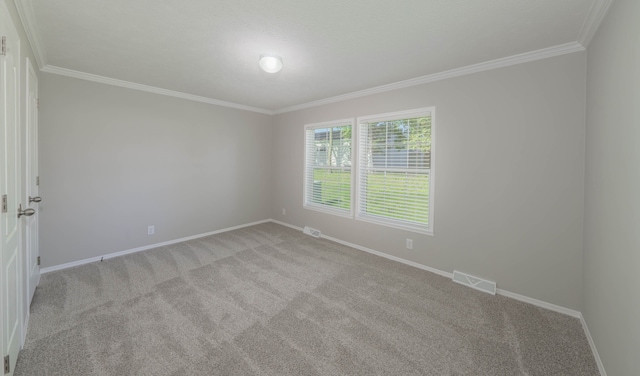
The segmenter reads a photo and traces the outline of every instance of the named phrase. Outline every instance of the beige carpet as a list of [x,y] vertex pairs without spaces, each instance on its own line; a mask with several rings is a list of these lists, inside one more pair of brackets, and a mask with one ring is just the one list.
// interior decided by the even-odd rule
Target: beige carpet
[[316,239],[274,223],[268,223],[43,275],[32,305],[28,339],[18,361],[15,375],[517,375],[599,375],[579,320],[503,297],[478,292],[437,275],[324,240]]

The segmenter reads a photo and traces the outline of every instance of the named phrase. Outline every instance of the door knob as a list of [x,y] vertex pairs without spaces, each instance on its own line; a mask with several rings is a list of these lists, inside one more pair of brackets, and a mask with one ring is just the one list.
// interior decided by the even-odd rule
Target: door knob
[[20,203],[18,210],[18,218],[19,218],[24,215],[25,216],[31,216],[35,214],[35,209],[27,208],[29,209],[22,210],[21,205]]
[[37,196],[35,197],[29,197],[29,203],[34,202],[38,203],[42,201],[41,197]]

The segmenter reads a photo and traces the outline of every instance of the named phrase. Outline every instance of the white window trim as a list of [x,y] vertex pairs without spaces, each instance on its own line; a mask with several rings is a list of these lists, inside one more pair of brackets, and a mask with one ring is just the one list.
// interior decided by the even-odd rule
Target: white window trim
[[[308,124],[304,125],[303,140],[304,144],[303,151],[304,170],[303,175],[303,208],[306,209],[384,226],[433,236],[434,232],[435,175],[436,159],[436,115],[435,106],[366,116]],[[384,121],[405,118],[418,117],[429,111],[431,118],[431,150],[429,176],[429,205],[428,227],[419,226],[413,223],[369,214],[361,213],[359,192],[361,187],[360,171],[359,167],[361,156],[359,137],[359,123],[371,120]],[[351,142],[351,195],[350,210],[333,208],[323,205],[316,205],[307,202],[308,183],[307,178],[307,158],[306,135],[308,129],[343,125],[350,124],[352,129]]]
[[[304,143],[303,152],[304,169],[303,176],[304,181],[303,186],[303,208],[306,209],[344,217],[349,218],[354,218],[354,209],[355,179],[355,161],[356,147],[355,143],[357,139],[355,138],[356,126],[354,118],[307,124],[304,126],[303,139]],[[307,130],[311,129],[344,125],[351,124],[351,170],[350,183],[351,193],[350,209],[348,210],[338,208],[334,208],[324,205],[317,205],[310,202],[307,196],[308,191],[307,168]]]
[[[356,118],[356,125],[352,132],[352,136],[360,133],[360,124],[371,120],[382,121],[395,120],[405,118],[418,117],[429,111],[431,118],[431,156],[429,174],[429,209],[428,224],[427,228],[399,220],[367,214],[362,212],[361,204],[359,195],[361,187],[360,170],[360,162],[364,156],[358,137],[356,140],[354,146],[358,156],[352,174],[356,181],[354,189],[355,191],[352,195],[352,206],[355,211],[355,219],[358,220],[404,230],[430,235],[434,236],[434,229],[435,173],[436,122],[435,107],[433,106],[403,111],[364,116]],[[352,158],[353,154],[354,147],[352,145]]]

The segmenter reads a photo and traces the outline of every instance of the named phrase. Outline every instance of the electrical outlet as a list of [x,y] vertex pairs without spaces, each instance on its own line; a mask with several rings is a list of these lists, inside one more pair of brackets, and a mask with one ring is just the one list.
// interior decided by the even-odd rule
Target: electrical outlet
[[409,249],[413,249],[413,240],[408,238],[406,240],[406,248]]
[[286,215],[286,209],[284,208],[282,208],[282,214],[283,216]]
[[148,226],[148,235],[153,235],[155,232],[155,226]]

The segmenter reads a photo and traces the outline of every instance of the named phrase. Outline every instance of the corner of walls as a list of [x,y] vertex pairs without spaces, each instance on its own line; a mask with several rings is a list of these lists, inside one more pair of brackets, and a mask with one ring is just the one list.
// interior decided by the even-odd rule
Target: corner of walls
[[601,361],[603,375],[605,366],[611,375],[640,375],[640,359],[637,355],[640,338],[640,279],[636,278],[640,257],[640,239],[637,235],[637,226],[640,221],[640,171],[637,164],[640,159],[639,139],[640,97],[636,78],[640,75],[638,60],[640,53],[640,25],[637,21],[640,10],[640,1],[613,1],[602,23],[589,44],[587,52],[587,110],[585,154],[585,182],[582,293],[583,297],[582,312],[586,326],[588,326],[594,353]]
[[588,341],[590,347],[594,357],[599,371],[601,376],[607,376],[603,363],[601,359],[595,343],[592,337],[591,333],[589,329],[586,320],[581,312],[579,318],[580,319],[582,326]]

